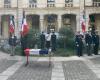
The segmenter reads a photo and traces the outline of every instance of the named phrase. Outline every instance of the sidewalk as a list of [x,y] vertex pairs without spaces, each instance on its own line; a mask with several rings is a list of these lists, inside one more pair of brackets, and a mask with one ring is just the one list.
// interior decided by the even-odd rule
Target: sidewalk
[[47,66],[50,64],[48,62],[49,58],[47,57],[30,57],[30,61],[28,66],[25,66],[26,58],[27,57],[15,56],[9,56],[9,54],[6,54],[2,52],[0,52],[0,80],[100,80],[100,55],[94,56],[96,55],[92,56],[89,56],[91,57],[87,56],[79,57],[75,56],[69,57],[53,57],[51,58],[52,64],[52,66],[51,67]]

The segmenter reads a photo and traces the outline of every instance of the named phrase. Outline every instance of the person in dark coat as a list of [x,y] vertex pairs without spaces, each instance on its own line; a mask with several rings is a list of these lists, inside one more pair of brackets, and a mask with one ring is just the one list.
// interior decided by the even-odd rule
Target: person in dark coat
[[98,55],[99,43],[99,36],[97,31],[93,36],[92,38],[93,42],[93,53],[96,55]]
[[77,54],[79,57],[83,55],[82,53],[83,45],[82,36],[80,35],[76,35],[75,42],[77,53]]
[[9,40],[9,44],[11,47],[11,56],[12,56],[16,55],[14,54],[15,50],[15,47],[17,43],[17,37],[14,35],[10,35]]
[[52,51],[56,51],[56,36],[54,32],[53,32],[51,36],[51,41]]
[[44,32],[42,32],[42,34],[40,36],[40,41],[41,49],[44,49],[45,47],[45,40],[46,42]]
[[91,54],[91,48],[92,40],[92,36],[87,32],[85,36],[86,49],[86,51],[89,57]]

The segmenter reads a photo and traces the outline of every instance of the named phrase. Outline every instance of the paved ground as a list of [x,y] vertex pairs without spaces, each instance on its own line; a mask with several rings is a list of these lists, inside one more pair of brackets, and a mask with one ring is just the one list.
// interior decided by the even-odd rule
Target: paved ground
[[76,61],[71,61],[63,62],[63,67],[65,76],[65,80],[98,80],[96,75],[91,71],[93,70],[90,70],[86,64],[82,61],[78,61],[80,60]]
[[28,66],[25,66],[26,57],[25,59],[25,57],[17,56],[9,56],[9,54],[7,54],[0,52],[0,80],[100,80],[100,55],[87,56],[79,57],[75,56],[69,57],[52,57],[51,59],[52,63],[51,67],[49,67],[49,63],[48,62],[49,58],[47,57],[40,57],[42,58],[36,57],[30,57],[30,62]]

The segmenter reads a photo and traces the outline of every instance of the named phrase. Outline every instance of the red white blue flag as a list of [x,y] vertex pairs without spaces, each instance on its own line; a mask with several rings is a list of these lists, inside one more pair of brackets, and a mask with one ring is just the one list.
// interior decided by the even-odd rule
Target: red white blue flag
[[86,24],[85,20],[86,18],[84,10],[81,16],[81,22],[82,32],[85,32],[86,30]]
[[28,34],[29,30],[29,27],[26,21],[25,12],[24,10],[23,12],[23,16],[21,28],[21,35],[24,36],[27,34]]
[[10,33],[14,33],[15,29],[14,21],[14,17],[12,16],[10,16],[10,19],[9,30]]

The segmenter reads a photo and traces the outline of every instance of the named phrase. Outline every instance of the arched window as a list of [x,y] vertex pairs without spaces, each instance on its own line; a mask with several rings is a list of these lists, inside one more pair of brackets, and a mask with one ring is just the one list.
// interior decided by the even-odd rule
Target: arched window
[[11,0],[4,0],[4,8],[10,8],[11,6]]

